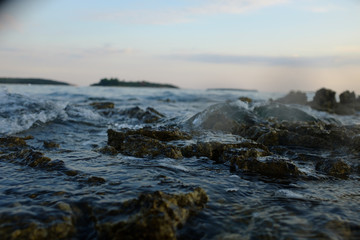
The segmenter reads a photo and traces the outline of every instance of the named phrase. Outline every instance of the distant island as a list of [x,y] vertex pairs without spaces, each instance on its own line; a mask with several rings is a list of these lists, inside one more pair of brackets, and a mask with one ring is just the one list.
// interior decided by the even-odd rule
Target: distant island
[[258,90],[252,89],[245,89],[229,88],[211,88],[206,90],[211,91],[211,90],[218,91],[235,91],[250,92],[258,92]]
[[178,87],[173,85],[167,84],[152,83],[145,81],[121,81],[116,78],[110,78],[112,79],[103,78],[105,79],[101,79],[99,83],[92,84],[91,86],[106,86],[125,87],[140,87],[159,88],[178,88]]
[[0,78],[0,84],[27,84],[46,85],[70,85],[70,84],[63,82],[45,79],[35,78]]

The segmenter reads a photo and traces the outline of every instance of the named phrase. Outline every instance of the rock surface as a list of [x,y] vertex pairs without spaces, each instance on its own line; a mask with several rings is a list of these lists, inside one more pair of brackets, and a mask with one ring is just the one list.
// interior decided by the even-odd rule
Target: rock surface
[[[131,200],[123,203],[115,209],[112,205],[109,211],[102,212],[97,218],[96,228],[98,229],[100,239],[122,239],[126,240],[149,239],[159,240],[166,239],[177,239],[177,230],[181,228],[185,225],[188,218],[194,215],[204,207],[208,200],[208,196],[202,188],[196,188],[193,192],[178,195],[166,194],[160,191],[155,192],[151,194],[141,194],[138,199]],[[125,216],[120,219],[119,216]]]

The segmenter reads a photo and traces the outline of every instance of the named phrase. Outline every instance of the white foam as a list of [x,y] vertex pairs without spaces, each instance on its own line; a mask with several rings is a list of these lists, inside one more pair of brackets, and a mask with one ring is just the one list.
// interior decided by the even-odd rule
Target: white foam
[[275,194],[276,197],[284,198],[301,199],[305,199],[305,197],[303,195],[299,194],[287,189],[281,189],[275,192]]
[[236,192],[240,189],[236,187],[232,187],[234,188],[229,188],[225,189],[227,193],[228,192]]
[[66,106],[66,103],[58,103],[51,101],[46,101],[42,99],[37,98],[33,98],[23,95],[10,93],[5,89],[0,89],[0,134],[14,134],[31,128],[34,124],[39,123],[46,123],[53,120],[58,119],[65,119],[67,116],[64,110]]

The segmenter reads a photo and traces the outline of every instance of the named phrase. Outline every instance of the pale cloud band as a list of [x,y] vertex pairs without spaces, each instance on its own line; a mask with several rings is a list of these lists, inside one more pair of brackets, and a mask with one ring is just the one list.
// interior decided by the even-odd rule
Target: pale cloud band
[[288,3],[288,0],[205,0],[194,0],[191,6],[183,8],[168,8],[164,7],[160,9],[148,9],[124,10],[100,13],[98,12],[90,16],[91,20],[104,21],[110,21],[117,22],[121,24],[161,24],[165,25],[169,24],[186,23],[193,22],[197,17],[222,14],[241,14],[252,11],[271,6]]
[[220,64],[228,64],[251,65],[281,66],[288,67],[331,67],[354,66],[360,66],[360,56],[328,56],[306,57],[293,56],[289,57],[277,56],[268,56],[234,55],[208,54],[176,54],[174,55],[167,56],[167,58],[175,60],[189,61],[198,62]]

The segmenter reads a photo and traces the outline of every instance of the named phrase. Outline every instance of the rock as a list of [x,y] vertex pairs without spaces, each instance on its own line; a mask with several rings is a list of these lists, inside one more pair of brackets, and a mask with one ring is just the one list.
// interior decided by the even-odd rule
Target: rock
[[115,106],[115,104],[111,102],[92,102],[90,105],[94,107],[94,108],[99,110],[104,109],[113,109]]
[[307,104],[307,98],[306,93],[299,91],[292,91],[285,96],[274,101],[285,104],[298,104],[303,105]]
[[149,239],[159,240],[166,239],[176,239],[177,230],[183,227],[189,217],[194,215],[204,207],[208,200],[208,197],[203,189],[197,187],[193,192],[178,195],[166,194],[160,191],[149,194],[142,194],[136,199],[125,202],[118,207],[118,209],[110,206],[108,211],[102,213],[97,219],[96,227],[98,231],[100,239],[122,239],[126,240]]
[[135,118],[145,123],[153,123],[157,122],[161,119],[165,117],[165,116],[157,111],[153,108],[149,107],[144,111],[144,110],[137,106],[137,107],[130,108],[123,111],[120,113],[127,115],[132,118]]
[[330,160],[318,162],[315,167],[316,171],[320,171],[328,175],[336,177],[345,179],[348,178],[348,177],[351,172],[351,167],[341,159],[338,159],[334,160]]
[[169,145],[165,143],[169,141],[189,139],[189,135],[188,135],[177,130],[154,130],[150,129],[128,130],[124,132],[117,132],[113,130],[109,129],[108,132],[108,145],[113,147],[118,151],[123,154],[138,157],[148,157],[153,158],[159,156],[165,156],[171,158],[177,159],[182,157],[181,151],[175,146]]
[[356,101],[356,97],[354,92],[346,91],[342,93],[341,93],[339,97],[340,99],[340,104],[354,104]]
[[328,89],[323,88],[319,90],[315,93],[315,95],[313,101],[310,103],[311,107],[317,110],[324,111],[328,112],[333,113],[337,103],[335,98],[336,92],[333,91]]

